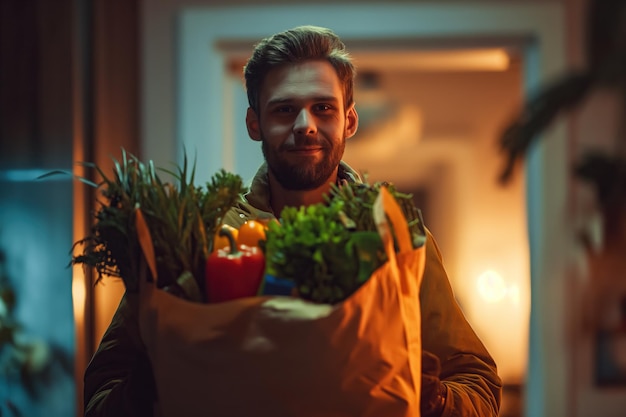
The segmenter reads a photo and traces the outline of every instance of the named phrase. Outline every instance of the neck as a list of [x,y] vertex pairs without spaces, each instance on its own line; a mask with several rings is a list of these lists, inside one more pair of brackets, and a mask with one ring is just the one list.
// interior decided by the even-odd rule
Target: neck
[[337,169],[324,184],[317,188],[310,190],[303,191],[297,190],[288,190],[281,186],[279,182],[274,177],[270,171],[269,176],[269,181],[272,211],[276,217],[279,217],[284,207],[289,206],[297,207],[310,205],[324,202],[324,197],[330,190],[331,185],[337,182]]

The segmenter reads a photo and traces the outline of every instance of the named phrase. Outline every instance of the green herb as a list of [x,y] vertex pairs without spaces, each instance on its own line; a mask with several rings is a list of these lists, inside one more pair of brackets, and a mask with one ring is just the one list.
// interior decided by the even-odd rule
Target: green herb
[[350,183],[332,188],[325,204],[317,204],[306,207],[286,207],[280,215],[280,224],[270,223],[265,244],[266,260],[266,272],[274,276],[293,280],[300,297],[316,302],[332,304],[344,300],[358,289],[387,258],[373,218],[372,208],[381,186],[386,186],[399,203],[407,219],[416,247],[423,243],[424,232],[419,213],[408,194],[399,193],[390,185],[385,183],[365,184]]
[[386,187],[398,203],[406,219],[413,242],[413,247],[418,247],[422,245],[424,240],[425,232],[420,210],[416,207],[412,199],[412,195],[400,192],[396,188],[392,183],[384,182],[376,182],[372,184],[366,183],[350,183],[339,186],[333,184],[328,201],[344,201],[344,206],[343,211],[347,217],[354,221],[356,230],[376,232],[377,230],[373,217],[373,206],[381,187]]
[[270,222],[265,246],[267,271],[270,275],[295,279],[299,295],[303,298],[323,302],[332,303],[344,298],[352,288],[352,280],[358,268],[350,238],[350,232],[339,222],[339,214],[343,204],[337,203],[326,206],[319,204],[299,208],[287,207],[281,213],[280,225]]
[[137,291],[142,255],[136,232],[134,211],[136,207],[140,207],[148,225],[153,242],[157,264],[158,287],[172,285],[183,273],[190,272],[203,289],[204,265],[212,244],[212,237],[225,214],[239,198],[244,189],[241,177],[222,170],[216,173],[204,187],[194,186],[195,167],[190,168],[185,157],[183,166],[173,172],[162,169],[176,180],[177,184],[166,183],[161,180],[151,162],[144,164],[135,157],[123,152],[121,163],[114,159],[115,166],[112,180],[97,166],[88,162],[83,165],[96,169],[102,180],[99,184],[91,184],[100,189],[102,198],[99,203],[90,235],[74,244],[73,251],[80,247],[83,251],[73,257],[72,263],[96,268],[99,280],[104,276],[121,277],[128,291]]

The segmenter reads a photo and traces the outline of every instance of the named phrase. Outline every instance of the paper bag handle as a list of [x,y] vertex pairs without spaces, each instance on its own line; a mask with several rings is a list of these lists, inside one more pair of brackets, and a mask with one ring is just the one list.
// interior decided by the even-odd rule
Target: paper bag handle
[[398,203],[391,193],[383,185],[380,189],[373,206],[373,217],[380,235],[384,243],[389,241],[393,242],[391,231],[388,224],[391,223],[391,227],[395,233],[396,239],[400,253],[408,252],[413,250],[412,240],[409,231],[407,220]]
[[141,210],[139,206],[136,206],[135,211],[135,219],[138,238],[144,257],[152,275],[154,282],[157,283],[157,273],[155,253],[151,236],[150,231]]

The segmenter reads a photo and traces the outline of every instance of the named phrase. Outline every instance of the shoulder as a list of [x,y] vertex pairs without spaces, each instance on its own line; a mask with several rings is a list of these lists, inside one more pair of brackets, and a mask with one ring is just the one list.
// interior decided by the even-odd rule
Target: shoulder
[[339,165],[338,170],[338,181],[343,181],[361,183],[363,182],[361,177],[359,173],[353,168],[344,161],[342,160]]
[[271,213],[257,208],[245,200],[236,203],[226,214],[223,219],[223,223],[234,227],[238,228],[248,220],[252,219],[256,220],[261,219],[272,219],[276,217]]
[[245,222],[252,217],[252,207],[244,202],[240,202],[235,205],[228,211],[224,217],[223,222],[225,224],[238,228],[245,223]]

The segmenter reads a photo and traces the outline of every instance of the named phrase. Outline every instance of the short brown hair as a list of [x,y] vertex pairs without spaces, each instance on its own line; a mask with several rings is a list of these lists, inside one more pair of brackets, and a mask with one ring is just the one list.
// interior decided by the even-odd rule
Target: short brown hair
[[333,66],[343,87],[345,104],[346,108],[353,103],[354,78],[356,73],[354,66],[344,44],[332,30],[321,27],[307,25],[294,28],[275,34],[260,41],[256,46],[252,55],[244,67],[244,74],[249,105],[258,115],[259,111],[259,97],[262,84],[268,72],[274,68],[285,64],[298,62],[306,60],[325,59]]

